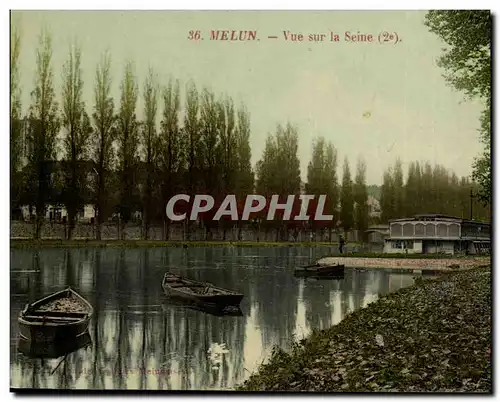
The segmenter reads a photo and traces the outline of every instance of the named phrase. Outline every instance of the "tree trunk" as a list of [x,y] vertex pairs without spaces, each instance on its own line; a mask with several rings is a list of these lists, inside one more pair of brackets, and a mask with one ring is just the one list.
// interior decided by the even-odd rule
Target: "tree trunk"
[[185,222],[185,226],[184,235],[185,241],[190,241],[191,239],[190,223],[189,220],[186,219]]
[[67,229],[68,227],[67,234],[67,239],[70,240],[71,240],[74,228],[75,228],[75,222],[76,214],[74,211],[70,210],[68,210],[68,220]]
[[149,238],[149,218],[147,210],[147,207],[143,214],[143,238],[144,240],[148,240]]
[[119,226],[120,228],[120,240],[125,240],[125,232],[126,222],[122,221]]
[[242,240],[242,226],[241,221],[238,221],[237,226],[237,240],[240,241]]
[[166,220],[166,222],[164,226],[165,230],[164,235],[164,240],[168,241],[170,237],[170,221],[168,220]]
[[42,218],[41,218],[38,213],[35,218],[34,233],[34,239],[36,240],[40,239],[41,229],[43,222]]
[[96,240],[100,241],[101,239],[101,224],[98,219],[96,222],[95,227],[95,236]]

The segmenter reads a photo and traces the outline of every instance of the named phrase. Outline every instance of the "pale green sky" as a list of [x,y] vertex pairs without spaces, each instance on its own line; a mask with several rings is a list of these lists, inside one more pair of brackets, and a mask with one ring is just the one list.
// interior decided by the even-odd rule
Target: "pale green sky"
[[[461,176],[470,174],[473,158],[482,150],[477,138],[478,119],[482,106],[476,102],[462,102],[464,96],[447,87],[440,68],[435,64],[444,44],[423,25],[424,11],[328,11],[306,12],[300,11],[202,12],[146,11],[53,11],[31,12],[12,12],[12,20],[21,26],[21,75],[23,110],[27,109],[34,80],[36,48],[41,27],[48,26],[53,34],[53,61],[56,89],[60,101],[61,73],[71,39],[76,37],[83,46],[83,62],[84,96],[89,112],[93,104],[94,69],[106,47],[111,51],[115,105],[119,105],[119,86],[127,58],[134,61],[141,91],[149,66],[158,71],[162,85],[171,77],[180,80],[183,86],[190,78],[200,87],[209,86],[217,93],[231,95],[237,104],[244,102],[251,114],[252,133],[251,140],[253,164],[261,157],[268,131],[274,132],[277,124],[289,121],[298,127],[302,177],[306,178],[306,168],[310,158],[312,138],[321,135],[333,142],[339,154],[339,174],[344,157],[348,157],[354,175],[357,157],[362,154],[367,164],[367,180],[369,184],[381,184],[383,170],[398,157],[402,159],[406,173],[408,161],[417,160],[443,164]],[[383,30],[396,32],[403,41],[397,44],[348,43],[343,40],[345,30],[376,35]],[[216,29],[257,30],[260,41],[250,42],[209,41],[209,32]],[[284,42],[283,31],[306,34],[334,32],[340,34],[341,42]],[[189,30],[199,30],[206,36],[204,41],[192,42],[187,39]],[[142,116],[142,92],[137,111]],[[267,35],[278,35],[278,40],[267,39]],[[369,118],[363,116],[366,112],[372,113]]]

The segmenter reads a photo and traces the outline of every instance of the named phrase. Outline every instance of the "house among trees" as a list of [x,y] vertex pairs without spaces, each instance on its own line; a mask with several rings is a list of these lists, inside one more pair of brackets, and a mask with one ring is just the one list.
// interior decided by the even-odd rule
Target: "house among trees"
[[372,244],[384,245],[386,239],[389,237],[390,233],[389,229],[389,225],[385,224],[379,224],[377,225],[373,225],[369,227],[366,231],[369,243]]
[[420,214],[411,218],[395,219],[390,221],[389,236],[385,240],[384,253],[440,253],[453,254],[457,253],[476,254],[489,252],[491,241],[491,228],[490,224],[445,215],[433,214]]
[[368,213],[370,218],[380,218],[381,216],[381,208],[380,203],[378,199],[371,195],[368,195],[366,204],[368,205],[368,209],[369,211]]

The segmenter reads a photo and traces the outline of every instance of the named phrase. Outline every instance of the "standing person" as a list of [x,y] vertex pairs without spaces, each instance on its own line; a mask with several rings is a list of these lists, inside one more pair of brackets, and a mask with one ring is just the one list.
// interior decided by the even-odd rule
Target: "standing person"
[[340,235],[339,238],[339,250],[340,254],[343,254],[343,250],[345,242],[345,241],[342,235]]

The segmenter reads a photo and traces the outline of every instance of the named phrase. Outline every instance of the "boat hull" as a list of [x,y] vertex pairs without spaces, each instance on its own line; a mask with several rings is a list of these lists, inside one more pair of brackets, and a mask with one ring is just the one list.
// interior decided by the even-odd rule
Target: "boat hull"
[[70,339],[66,338],[56,342],[39,342],[28,340],[20,336],[18,344],[18,351],[24,355],[31,358],[56,358],[61,357],[85,347],[91,344],[92,340],[88,332],[85,332],[78,337]]
[[344,277],[344,265],[324,266],[312,265],[314,266],[309,266],[300,268],[295,270],[295,276],[305,276],[326,277]]
[[[177,275],[166,273],[162,283],[162,287],[166,296],[171,298],[182,299],[192,302],[221,309],[230,306],[239,306],[244,296],[244,295],[227,289],[223,289],[209,284],[183,278]],[[210,289],[211,291],[207,293],[197,290]]]
[[196,295],[189,292],[184,292],[166,285],[164,289],[165,294],[170,297],[180,298],[202,304],[211,305],[215,307],[220,307],[240,304],[244,296],[240,294],[224,295]]
[[59,342],[66,339],[73,339],[80,336],[88,330],[90,320],[93,313],[93,308],[83,297],[70,288],[54,293],[46,297],[27,305],[20,314],[18,320],[20,337],[28,341],[42,343],[55,342]]
[[36,322],[37,323],[21,322],[19,324],[19,335],[26,340],[30,341],[43,343],[52,342],[56,342],[70,338],[74,338],[80,336],[88,330],[90,318],[87,318],[81,322],[62,325],[58,323],[56,324],[49,322],[44,324]]
[[215,316],[230,316],[239,317],[244,316],[239,305],[231,306],[224,306],[220,307],[188,300],[181,298],[173,296],[168,296],[166,299],[166,303],[162,305],[165,310],[167,305],[172,305],[177,307],[186,308],[195,311],[197,311]]

